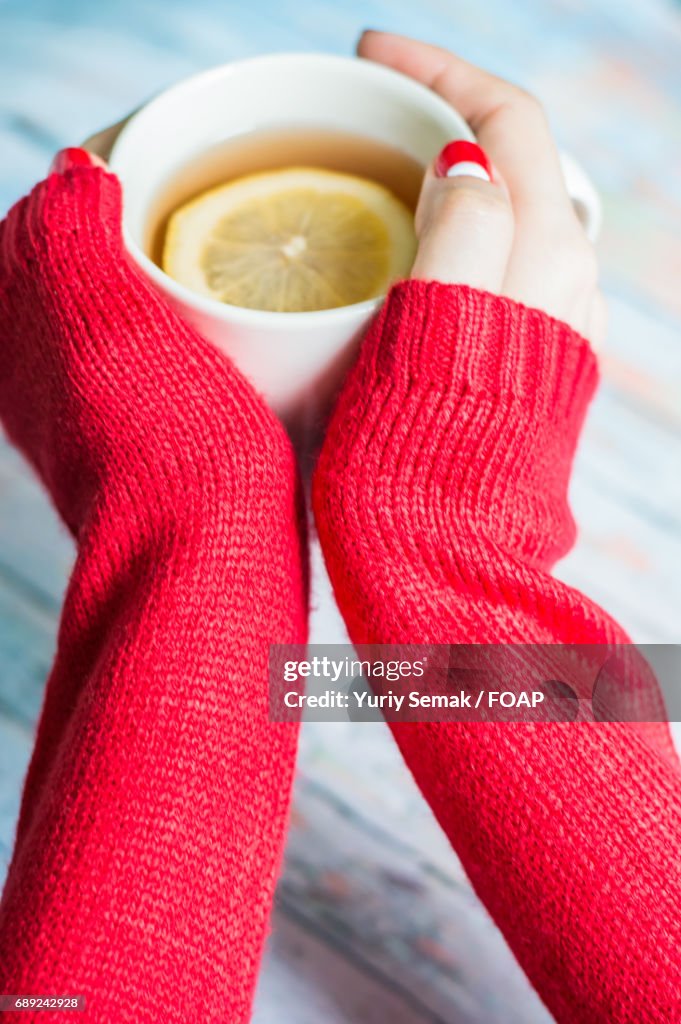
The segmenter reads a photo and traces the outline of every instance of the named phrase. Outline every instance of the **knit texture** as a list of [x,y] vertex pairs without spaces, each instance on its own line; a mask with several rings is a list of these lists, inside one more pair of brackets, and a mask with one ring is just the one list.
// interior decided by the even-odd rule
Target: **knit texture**
[[[323,447],[313,485],[313,511],[331,579],[352,640],[358,643],[441,643],[628,644],[628,637],[599,607],[549,574],[554,562],[569,549],[576,531],[567,503],[567,486],[576,442],[598,374],[589,345],[568,327],[533,309],[467,287],[412,281],[395,285],[365,338],[359,360],[346,382]],[[649,710],[651,725],[573,723],[395,723],[391,727],[408,765],[459,856],[471,880],[544,1002],[561,1024],[675,1024],[681,1020],[681,823],[680,774],[659,695],[630,647],[629,695],[642,718]]]
[[[76,169],[41,183],[0,225],[0,413],[8,434],[35,468],[77,544],[77,558],[64,603],[55,657],[21,805],[16,844],[0,909],[0,992],[86,995],[88,1022],[194,1021],[239,1024],[248,1018],[284,838],[297,740],[297,726],[267,722],[268,644],[305,642],[306,581],[297,472],[291,448],[281,428],[234,367],[177,318],[127,262],[120,237],[120,185],[100,169]],[[18,1020],[62,1020],[63,1013],[25,1013]]]

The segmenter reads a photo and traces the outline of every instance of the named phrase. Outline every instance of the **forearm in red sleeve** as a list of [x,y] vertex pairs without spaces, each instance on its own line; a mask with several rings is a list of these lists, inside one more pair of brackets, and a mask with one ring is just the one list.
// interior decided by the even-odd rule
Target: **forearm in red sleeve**
[[[39,474],[77,544],[77,558],[65,598],[54,661],[23,797],[15,848],[0,909],[0,993],[86,996],[86,1021],[247,1021],[283,845],[297,739],[296,726],[268,723],[266,685],[269,643],[305,640],[306,595],[295,461],[282,429],[234,368],[177,318],[129,266],[120,239],[120,191],[116,180],[99,170],[78,169],[61,177],[53,175],[15,208],[0,227],[0,411],[5,429]],[[17,1020],[62,1020],[62,1013],[27,1012]]]
[[[359,362],[345,383],[313,483],[316,522],[336,596],[354,643],[432,643],[627,644],[626,634],[592,601],[549,575],[553,564],[572,544],[575,529],[567,503],[567,487],[576,442],[598,373],[589,345],[565,325],[505,299],[467,288],[412,281],[395,285],[364,340]],[[666,724],[476,723],[393,723],[393,731],[410,768],[483,899],[545,1003],[561,1023],[652,1022],[681,1019],[681,928],[676,904],[681,875],[681,833],[678,765]],[[640,697],[654,718],[660,717],[659,694],[642,685]]]

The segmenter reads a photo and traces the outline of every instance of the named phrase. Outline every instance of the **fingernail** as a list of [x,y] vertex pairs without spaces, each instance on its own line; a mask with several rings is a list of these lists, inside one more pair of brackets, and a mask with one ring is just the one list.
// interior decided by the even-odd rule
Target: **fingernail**
[[439,177],[452,177],[466,175],[476,177],[490,182],[494,181],[491,162],[482,148],[475,143],[464,140],[456,140],[445,145],[436,159],[434,167],[435,175]]
[[88,167],[101,166],[101,162],[85,149],[74,147],[70,147],[60,150],[54,157],[50,167],[50,173],[62,174],[71,169],[78,167]]

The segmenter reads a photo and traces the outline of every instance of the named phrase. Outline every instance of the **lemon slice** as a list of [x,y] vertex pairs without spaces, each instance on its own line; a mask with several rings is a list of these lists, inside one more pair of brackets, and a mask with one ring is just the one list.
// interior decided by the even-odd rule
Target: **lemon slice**
[[199,293],[225,303],[259,310],[294,312],[326,309],[360,302],[383,294],[393,280],[408,274],[416,252],[412,213],[387,188],[361,177],[314,168],[298,167],[249,175],[206,192],[175,211],[168,223],[162,259],[163,269],[178,282]]

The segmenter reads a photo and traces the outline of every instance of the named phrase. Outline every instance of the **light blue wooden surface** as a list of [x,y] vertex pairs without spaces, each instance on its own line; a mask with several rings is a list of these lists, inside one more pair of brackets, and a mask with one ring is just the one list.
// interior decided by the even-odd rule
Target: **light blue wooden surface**
[[[540,93],[547,105],[560,141],[588,166],[605,198],[606,224],[601,246],[605,286],[611,301],[611,328],[601,393],[593,409],[575,473],[572,502],[581,528],[580,543],[560,569],[563,576],[598,599],[642,641],[680,642],[681,570],[681,51],[680,7],[659,0],[491,0],[481,5],[465,0],[326,0],[258,0],[248,3],[220,0],[126,0],[104,5],[77,0],[14,0],[0,4],[0,211],[44,174],[54,149],[85,137],[182,75],[228,59],[278,50],[319,50],[347,54],[365,23],[436,40]],[[288,855],[256,1007],[258,1024],[383,1024],[540,1024],[549,1020],[477,900],[381,726],[316,725],[305,728]],[[72,557],[71,544],[20,458],[0,441],[0,874],[6,865],[31,736],[53,650],[60,601]],[[329,620],[328,607],[315,612],[317,635]]]

